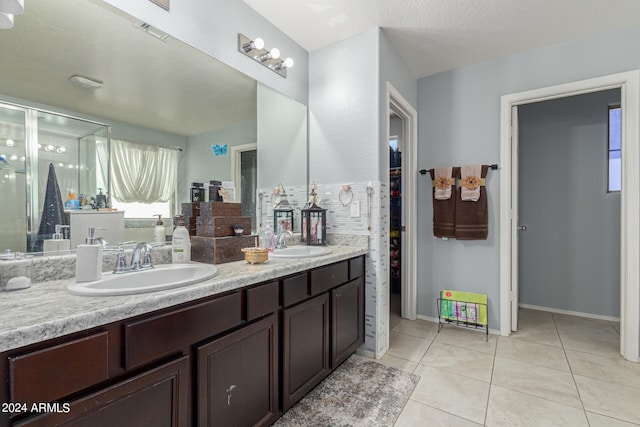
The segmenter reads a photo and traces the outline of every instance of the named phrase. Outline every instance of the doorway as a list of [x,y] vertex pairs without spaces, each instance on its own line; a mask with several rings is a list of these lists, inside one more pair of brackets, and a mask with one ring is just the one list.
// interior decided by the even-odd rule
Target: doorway
[[[399,130],[392,133],[401,133],[403,141],[402,145],[401,170],[398,183],[399,187],[397,194],[402,196],[398,199],[400,214],[399,258],[400,284],[400,317],[412,320],[416,320],[417,298],[417,208],[417,112],[391,84],[387,82],[387,137],[392,134],[391,117],[396,116],[399,121]],[[387,175],[390,179],[391,158],[387,164]],[[391,306],[389,298],[392,292],[387,292],[387,307]],[[388,348],[389,329],[387,332],[387,342],[385,348]],[[388,188],[392,187],[391,182],[387,180]],[[387,253],[387,259],[390,259],[391,253]],[[385,213],[391,217],[390,210]],[[387,321],[387,327],[391,326]]]
[[619,89],[621,94],[622,120],[622,177],[620,239],[620,353],[627,360],[637,362],[639,346],[640,290],[640,232],[640,173],[637,168],[640,157],[640,71],[636,70],[567,84],[506,95],[501,98],[501,162],[503,166],[501,175],[500,214],[500,335],[507,336],[517,328],[518,304],[518,223],[519,219],[518,204],[518,127],[517,106],[526,104],[611,89]]
[[620,317],[620,194],[619,190],[620,170],[619,132],[612,132],[613,138],[609,141],[609,130],[620,130],[620,121],[613,121],[610,126],[610,109],[620,104],[620,88],[601,91],[522,105],[518,106],[518,167],[518,210],[519,214],[518,229],[518,285],[519,307],[614,321]]
[[402,282],[402,231],[403,227],[402,218],[402,153],[404,147],[403,128],[403,120],[396,114],[392,112],[389,118],[389,161],[390,165],[389,174],[389,207],[390,213],[389,218],[390,222],[389,243],[389,263],[390,303],[389,326],[391,330],[399,323],[402,318],[401,308],[402,304],[401,286]]

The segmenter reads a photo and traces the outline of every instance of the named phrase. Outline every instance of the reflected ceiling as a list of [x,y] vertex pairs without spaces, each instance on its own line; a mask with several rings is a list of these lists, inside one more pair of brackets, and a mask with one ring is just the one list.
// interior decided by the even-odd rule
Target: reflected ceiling
[[[16,16],[14,29],[0,31],[0,55],[2,62],[0,69],[0,94],[67,109],[99,117],[186,136],[195,135],[255,118],[256,81],[173,38],[163,42],[136,28],[137,21],[99,0],[37,0],[28,2],[24,15]],[[103,81],[103,87],[93,90],[77,87],[67,80],[76,74]]]

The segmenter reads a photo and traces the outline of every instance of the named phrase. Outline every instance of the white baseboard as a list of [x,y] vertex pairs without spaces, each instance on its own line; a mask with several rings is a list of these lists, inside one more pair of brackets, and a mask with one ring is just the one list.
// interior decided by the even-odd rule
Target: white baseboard
[[543,307],[533,305],[525,304],[519,304],[519,308],[529,309],[548,312],[560,314],[570,315],[580,317],[589,318],[607,321],[620,322],[620,318],[618,317],[599,315],[587,313],[565,310],[553,308]]

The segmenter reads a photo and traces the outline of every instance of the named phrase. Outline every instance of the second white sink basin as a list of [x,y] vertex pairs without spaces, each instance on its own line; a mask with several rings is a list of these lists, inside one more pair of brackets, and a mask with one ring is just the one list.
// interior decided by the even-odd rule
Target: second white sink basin
[[269,254],[269,258],[300,258],[315,257],[329,254],[331,253],[331,249],[321,246],[309,246],[301,245],[299,246],[294,246],[288,247],[281,249],[277,249],[273,252]]
[[168,264],[158,265],[154,269],[120,274],[103,273],[102,279],[92,282],[75,283],[68,285],[68,291],[73,294],[87,296],[106,296],[136,294],[169,289],[190,285],[210,279],[217,274],[217,269],[214,265],[189,263],[190,264]]

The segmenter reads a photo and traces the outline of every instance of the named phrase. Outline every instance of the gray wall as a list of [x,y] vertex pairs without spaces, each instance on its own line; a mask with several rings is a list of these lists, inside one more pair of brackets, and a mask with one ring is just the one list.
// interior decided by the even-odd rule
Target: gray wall
[[[500,99],[502,95],[640,68],[640,56],[636,47],[640,44],[640,26],[633,26],[600,35],[511,56],[474,66],[457,69],[418,80],[419,129],[419,164],[427,168],[442,165],[461,165],[469,163],[498,163],[499,156]],[[434,303],[438,290],[449,287],[487,293],[489,298],[489,324],[491,329],[499,329],[499,244],[498,240],[499,198],[499,171],[490,171],[487,184],[489,201],[489,237],[487,241],[477,242],[442,241],[434,239],[431,229],[432,223],[431,181],[426,177],[419,178],[419,227],[418,258],[426,261],[419,264],[418,315],[437,316]]]
[[620,193],[607,193],[607,150],[608,106],[620,102],[620,89],[525,105],[518,108],[519,136],[519,223],[527,226],[527,230],[519,233],[519,279],[520,303],[538,306],[601,315],[619,317],[620,279]]
[[[250,120],[245,122],[187,138],[187,149],[183,154],[185,166],[179,170],[184,171],[185,177],[179,188],[179,202],[190,202],[190,189],[192,181],[204,183],[208,199],[208,190],[206,186],[210,180],[233,181],[231,174],[231,164],[233,160],[231,153],[231,146],[256,143],[256,120]],[[215,156],[211,148],[213,144],[228,145],[227,154],[222,156]]]

